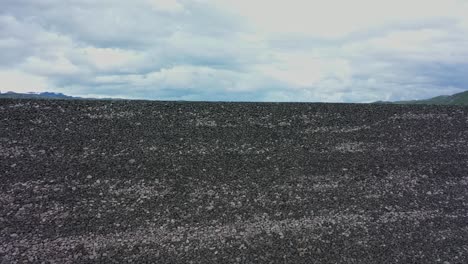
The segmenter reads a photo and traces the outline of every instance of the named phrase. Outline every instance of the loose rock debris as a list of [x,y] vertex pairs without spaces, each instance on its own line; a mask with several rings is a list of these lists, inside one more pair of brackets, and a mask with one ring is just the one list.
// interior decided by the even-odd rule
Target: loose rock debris
[[192,102],[16,100],[3,99],[0,105],[0,263],[372,263],[468,263],[468,108],[451,106],[269,103],[212,103]]

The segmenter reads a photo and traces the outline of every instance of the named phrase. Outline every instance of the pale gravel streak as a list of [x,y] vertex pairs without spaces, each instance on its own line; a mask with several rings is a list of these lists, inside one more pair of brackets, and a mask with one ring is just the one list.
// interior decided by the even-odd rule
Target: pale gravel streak
[[323,132],[338,133],[345,133],[354,132],[362,130],[366,130],[370,129],[375,126],[379,125],[386,122],[390,120],[393,120],[398,118],[398,116],[393,116],[370,124],[364,125],[345,128],[341,128],[338,126],[325,126],[313,128],[308,128],[304,131],[306,134],[311,133]]
[[110,120],[114,118],[131,118],[135,116],[135,113],[127,111],[123,111],[121,112],[113,112],[106,114],[107,113],[101,114],[89,114],[91,113],[86,114],[86,116],[92,119],[108,119]]
[[[256,146],[249,144],[243,144],[239,146],[224,146],[216,142],[212,143],[194,143],[188,147],[179,147],[177,150],[179,154],[190,155],[196,154],[200,155],[204,155],[216,153],[230,153],[244,155],[248,155],[252,154],[257,155],[273,151],[268,147],[264,147],[260,148]],[[145,146],[143,150],[148,153],[155,151],[164,152],[174,151],[174,148],[169,146],[156,146],[152,146],[146,147]]]
[[[248,239],[263,233],[270,234],[274,233],[282,237],[285,232],[290,232],[296,234],[319,229],[326,223],[348,227],[357,227],[375,223],[370,216],[355,214],[341,214],[340,213],[297,219],[273,220],[265,219],[257,221],[243,221],[227,225],[196,227],[179,227],[173,230],[162,227],[150,226],[130,231],[104,235],[89,235],[73,236],[51,240],[47,239],[33,238],[26,239],[20,238],[12,243],[1,243],[0,253],[12,252],[12,248],[27,247],[26,252],[29,256],[37,256],[46,257],[62,255],[67,259],[66,252],[75,248],[79,245],[83,245],[86,250],[92,254],[111,248],[125,247],[130,249],[137,245],[158,245],[162,247],[167,247],[172,243],[179,243],[196,248],[222,247],[228,238],[242,239],[248,243]],[[401,221],[416,221],[438,217],[449,217],[436,210],[428,211],[390,212],[383,214],[376,223],[384,224]],[[310,238],[320,239],[318,232]]]
[[401,115],[392,116],[390,119],[397,120],[395,119],[409,120],[413,119],[420,120],[438,119],[443,120],[449,120],[454,119],[447,114],[435,114],[431,113],[427,114],[417,114],[409,112],[410,113],[405,113]]
[[333,148],[331,149],[342,153],[350,152],[348,153],[362,152],[366,150],[366,147],[364,143],[362,142],[345,142],[347,143],[342,143],[337,145]]
[[366,129],[370,129],[372,127],[369,125],[361,125],[363,126],[358,126],[346,128],[341,128],[337,126],[332,127],[328,126],[319,127],[313,128],[309,128],[304,131],[306,134],[313,133],[321,132],[336,133],[346,133],[358,131]]
[[452,217],[452,215],[445,215],[439,212],[439,210],[429,210],[425,211],[421,210],[415,210],[417,211],[399,212],[388,212],[380,216],[378,222],[383,223],[390,223],[400,221],[410,220],[412,221],[416,220],[420,220],[431,219],[440,216],[448,217]]

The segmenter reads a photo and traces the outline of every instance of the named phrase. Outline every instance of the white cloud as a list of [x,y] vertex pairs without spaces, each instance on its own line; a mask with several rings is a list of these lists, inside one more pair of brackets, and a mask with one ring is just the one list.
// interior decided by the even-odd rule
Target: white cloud
[[310,87],[315,85],[322,80],[326,78],[333,78],[345,81],[351,77],[352,72],[348,61],[342,59],[326,58],[312,52],[308,53],[300,52],[284,52],[282,53],[276,53],[275,62],[268,64],[260,65],[256,68],[261,72],[271,77],[282,81],[288,83],[293,87]]
[[252,0],[104,0],[100,1],[84,0],[61,1],[3,0],[0,12],[0,71],[8,86],[0,89],[18,89],[22,91],[55,90],[77,95],[93,95],[163,99],[317,101],[368,101],[384,99],[413,99],[468,89],[468,2],[464,0],[429,0],[395,1],[373,0],[339,1],[298,0],[282,1]]
[[175,0],[146,0],[146,3],[150,5],[150,7],[156,11],[175,12],[175,13],[180,12],[184,10],[184,7],[179,1]]
[[0,71],[0,79],[2,84],[1,91],[4,92],[8,91],[23,92],[39,92],[46,91],[51,88],[53,89],[45,77],[29,74],[20,71],[14,70],[9,70],[5,71]]
[[112,48],[105,48],[87,47],[83,48],[77,49],[73,56],[74,60],[81,61],[89,64],[99,70],[109,71],[110,70],[128,69],[137,65],[141,63],[144,59],[144,55],[134,51]]
[[103,85],[104,84],[119,84],[145,88],[155,90],[161,89],[190,90],[197,91],[201,87],[205,87],[203,92],[211,91],[222,92],[228,91],[232,92],[247,91],[253,91],[261,87],[262,82],[262,77],[255,74],[245,73],[228,70],[210,68],[203,66],[198,66],[182,65],[169,68],[164,68],[158,71],[151,72],[146,74],[108,75],[98,76],[94,79],[95,84]]
[[70,62],[67,58],[63,57],[58,58],[53,60],[46,60],[36,57],[30,57],[19,67],[28,72],[40,75],[68,75],[79,74],[82,70],[78,67]]
[[459,35],[439,29],[422,29],[418,30],[399,30],[391,32],[386,35],[353,42],[343,46],[342,51],[346,54],[353,56],[364,56],[380,58],[385,57],[395,59],[402,59],[415,62],[424,62],[428,63],[432,62],[459,63],[466,61],[465,59],[468,55],[468,37],[461,32],[454,31],[460,34]]
[[352,1],[330,0],[326,1],[318,0],[301,0],[279,1],[260,0],[250,1],[228,0],[211,0],[219,5],[223,5],[252,22],[257,29],[273,34],[302,34],[328,38],[341,37],[351,33],[381,26],[386,24],[407,21],[423,21],[429,19],[447,18],[466,19],[468,8],[463,1],[455,0],[414,0],[410,1],[400,0],[389,1],[385,0],[356,0]]

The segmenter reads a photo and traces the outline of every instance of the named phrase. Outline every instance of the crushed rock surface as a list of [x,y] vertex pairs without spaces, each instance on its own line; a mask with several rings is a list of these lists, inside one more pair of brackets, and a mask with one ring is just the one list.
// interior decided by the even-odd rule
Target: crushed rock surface
[[215,103],[191,102],[18,100],[2,99],[0,103],[0,263],[468,263],[468,108],[453,106],[268,103]]

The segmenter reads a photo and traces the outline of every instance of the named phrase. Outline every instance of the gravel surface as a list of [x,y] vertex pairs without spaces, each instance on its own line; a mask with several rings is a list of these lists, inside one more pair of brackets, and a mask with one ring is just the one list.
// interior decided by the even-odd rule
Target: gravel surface
[[306,263],[468,263],[468,107],[346,104],[155,102],[143,101],[62,101],[1,99],[0,108],[0,263]]

